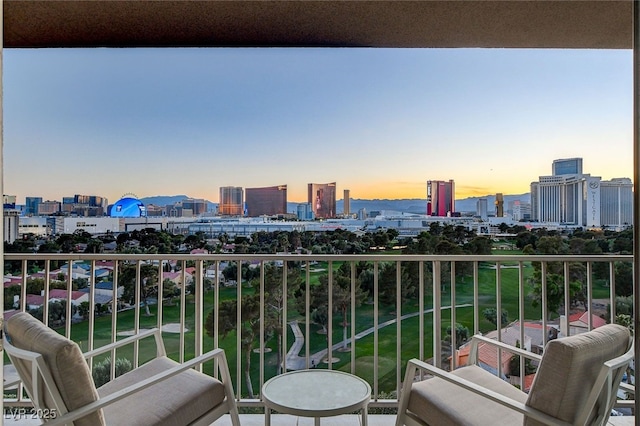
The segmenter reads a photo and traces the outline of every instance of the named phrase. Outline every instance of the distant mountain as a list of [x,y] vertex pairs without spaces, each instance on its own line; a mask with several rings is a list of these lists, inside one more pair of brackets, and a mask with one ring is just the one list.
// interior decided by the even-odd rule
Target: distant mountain
[[[374,211],[394,211],[406,213],[421,214],[426,214],[426,199],[351,199],[350,204],[351,213],[355,213],[364,208],[368,214]],[[495,203],[495,194],[482,197],[472,197],[456,200],[456,211],[462,213],[475,212],[477,208],[477,201],[482,198],[487,199],[489,211],[491,212]],[[190,197],[186,195],[160,196],[145,197],[140,200],[145,204],[152,204],[163,207],[167,205],[172,205]],[[509,204],[514,201],[519,201],[525,203],[530,203],[530,193],[515,195],[504,195],[504,206],[505,210],[509,210]],[[287,202],[287,212],[296,214],[298,206],[301,202]],[[344,200],[337,200],[337,204],[336,209],[338,213],[343,212]],[[218,204],[208,201],[209,205],[209,210],[215,210]]]
[[189,198],[187,195],[183,195],[165,196],[158,195],[158,196],[145,197],[140,199],[145,205],[152,204],[158,206],[163,206],[173,204],[183,200]]
[[[457,212],[475,212],[477,209],[477,203],[480,198],[487,199],[489,213],[491,213],[495,207],[495,194],[480,197],[471,197],[459,200],[456,200],[456,204],[455,207]],[[503,195],[504,203],[504,210],[507,211],[510,207],[510,202],[519,201],[522,203],[530,203],[531,198],[529,193],[523,193],[525,194],[513,195]]]
[[[351,213],[356,213],[363,208],[369,213],[373,211],[395,211],[407,213],[422,214],[426,214],[426,199],[373,199],[369,200],[365,199],[351,199],[350,204]],[[340,199],[337,203],[337,211],[342,213],[344,201]]]
[[[373,211],[394,211],[406,213],[421,214],[426,214],[426,199],[351,199],[350,208],[351,213],[356,213],[363,208],[369,213]],[[461,213],[476,212],[478,200],[482,198],[487,199],[489,212],[492,212],[495,204],[495,194],[481,197],[470,197],[463,199],[456,200],[456,211]],[[509,204],[515,201],[519,201],[523,203],[530,203],[530,193],[514,195],[504,195],[504,206],[505,210],[509,210]],[[338,213],[343,212],[344,201],[338,199],[336,209]],[[288,211],[292,212],[296,212],[296,206],[300,203],[288,203]]]
[[[160,195],[156,196],[141,198],[140,200],[146,205],[152,204],[158,206],[163,207],[167,205],[172,205],[176,203],[192,197],[185,195],[181,195],[165,196]],[[207,200],[209,208],[209,210],[214,210],[218,203],[213,203]]]

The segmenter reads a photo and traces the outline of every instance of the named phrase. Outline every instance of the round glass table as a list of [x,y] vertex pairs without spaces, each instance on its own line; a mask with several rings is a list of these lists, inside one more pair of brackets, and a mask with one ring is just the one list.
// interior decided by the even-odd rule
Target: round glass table
[[265,382],[262,388],[262,399],[265,405],[265,425],[270,426],[271,409],[280,413],[315,418],[315,425],[320,425],[320,418],[361,411],[363,426],[367,426],[367,408],[371,398],[371,387],[365,380],[350,374],[333,370],[312,369],[294,371],[276,376]]

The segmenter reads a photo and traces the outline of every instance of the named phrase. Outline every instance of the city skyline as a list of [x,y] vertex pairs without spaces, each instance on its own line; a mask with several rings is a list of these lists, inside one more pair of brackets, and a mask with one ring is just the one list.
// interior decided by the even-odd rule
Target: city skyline
[[598,50],[422,49],[55,49],[9,50],[4,53],[4,192],[23,201],[26,195],[54,199],[73,194],[99,194],[113,203],[128,192],[141,197],[181,194],[217,202],[220,186],[256,187],[287,184],[289,202],[305,202],[308,182],[336,182],[336,192],[349,188],[352,199],[425,199],[427,180],[455,180],[457,199],[498,193],[515,194],[528,193],[530,182],[550,173],[553,159],[583,157],[585,172],[607,179],[633,176],[632,137],[632,51]]

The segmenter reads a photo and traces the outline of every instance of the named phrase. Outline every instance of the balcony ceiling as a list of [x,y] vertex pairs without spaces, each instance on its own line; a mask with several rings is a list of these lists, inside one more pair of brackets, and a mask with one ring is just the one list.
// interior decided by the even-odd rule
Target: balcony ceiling
[[4,0],[4,46],[10,48],[71,47],[213,47],[217,46],[358,47],[428,47],[587,48],[632,49],[632,1],[553,1],[549,0],[477,1],[353,1],[213,1],[185,0],[181,1],[111,0]]

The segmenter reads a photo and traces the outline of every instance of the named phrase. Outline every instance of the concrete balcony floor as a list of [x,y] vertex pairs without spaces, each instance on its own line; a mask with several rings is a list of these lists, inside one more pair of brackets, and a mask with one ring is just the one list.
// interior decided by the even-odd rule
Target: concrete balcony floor
[[[310,418],[278,414],[273,414],[271,420],[272,426],[314,426],[314,419]],[[320,422],[322,426],[357,426],[361,425],[361,416],[353,414],[322,418]],[[367,418],[368,426],[394,426],[396,415],[377,415],[369,415]],[[265,424],[264,415],[260,414],[240,414],[240,421],[242,426],[262,426]],[[632,416],[621,416],[619,417],[610,417],[607,426],[631,426],[635,425],[635,418]],[[26,426],[42,424],[38,420],[16,419],[4,417],[4,424]],[[214,423],[214,426],[231,426],[230,416],[226,415]]]
[[[314,419],[310,418],[279,414],[274,414],[270,417],[272,426],[314,426]],[[361,425],[361,416],[356,414],[338,416],[322,418],[320,422],[322,426],[357,426]],[[369,415],[367,418],[368,426],[390,426],[394,425],[396,416],[394,415]],[[240,421],[242,426],[264,426],[265,422],[264,414],[240,414]],[[5,425],[17,425],[24,426],[39,425],[42,423],[36,419],[23,419],[7,418],[5,415],[4,422]],[[214,426],[231,426],[230,416],[226,415],[214,423]]]
[[[272,426],[314,426],[314,418],[302,417],[280,414],[272,414],[271,421]],[[362,418],[358,413],[338,416],[321,418],[320,423],[323,426],[357,426],[362,424]],[[381,415],[367,415],[367,422],[368,426],[391,426],[395,424],[396,415]],[[264,426],[265,422],[264,414],[240,414],[240,421],[243,426]],[[224,416],[220,420],[216,421],[215,426],[231,426],[231,422],[228,416]]]
[[[314,426],[314,418],[309,418],[277,414],[273,414],[270,422],[274,426]],[[322,426],[356,426],[361,425],[361,416],[353,414],[322,418],[320,422]],[[396,418],[396,415],[369,415],[367,418],[368,426],[394,426]],[[264,426],[264,416],[260,414],[245,414],[240,416],[241,426]],[[618,417],[610,417],[607,426],[631,426],[635,425],[635,418],[632,416],[620,416]],[[228,416],[225,416],[216,422],[214,426],[232,426]]]

